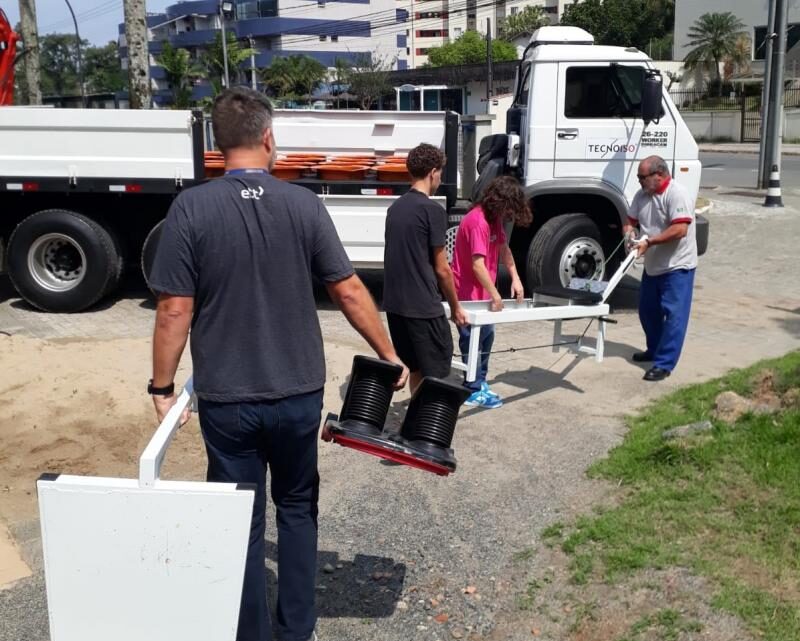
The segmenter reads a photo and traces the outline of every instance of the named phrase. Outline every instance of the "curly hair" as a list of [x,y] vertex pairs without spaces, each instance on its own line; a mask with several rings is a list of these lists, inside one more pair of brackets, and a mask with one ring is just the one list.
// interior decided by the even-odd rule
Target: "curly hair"
[[528,227],[532,221],[532,213],[523,191],[518,181],[510,176],[500,176],[491,181],[484,191],[478,203],[481,207],[488,222],[492,223],[498,218],[505,222],[510,221],[519,226]]
[[406,166],[412,178],[417,179],[425,178],[433,169],[441,169],[444,167],[446,160],[444,153],[438,148],[432,145],[425,143],[421,143],[410,151],[407,158]]

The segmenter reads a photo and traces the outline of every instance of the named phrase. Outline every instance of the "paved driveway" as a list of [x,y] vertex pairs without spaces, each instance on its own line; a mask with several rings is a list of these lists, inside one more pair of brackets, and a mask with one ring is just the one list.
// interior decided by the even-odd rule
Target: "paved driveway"
[[[604,363],[545,348],[497,354],[492,359],[493,384],[506,400],[504,407],[495,411],[463,410],[454,443],[459,462],[458,473],[443,479],[405,468],[387,466],[370,457],[331,446],[321,446],[320,567],[329,562],[336,571],[319,575],[320,639],[401,641],[451,638],[486,639],[512,606],[517,592],[510,580],[516,553],[537,543],[541,528],[594,502],[603,488],[584,477],[586,467],[620,441],[624,433],[622,415],[679,386],[721,375],[728,370],[800,347],[800,287],[797,281],[797,240],[800,236],[799,200],[780,211],[762,209],[758,200],[733,199],[717,202],[711,215],[711,243],[699,267],[690,332],[682,361],[671,378],[655,385],[641,380],[643,370],[628,359],[643,343],[635,311],[636,281],[630,278],[613,300],[617,325],[610,325]],[[33,312],[11,296],[6,284],[0,284],[0,330],[45,339],[139,338],[145,342],[151,331],[153,311],[142,288],[133,283],[125,294],[103,308],[81,315],[57,316]],[[48,639],[37,522],[11,524],[35,569],[35,575],[0,593],[0,639],[10,641]],[[499,350],[547,345],[552,337],[550,324],[501,326],[495,347]],[[323,330],[330,349],[366,353],[366,348],[339,314],[320,302]],[[326,398],[326,409],[338,411],[340,389],[333,385]],[[274,575],[274,529],[268,528],[270,570]],[[569,326],[579,333],[586,323],[578,320]],[[530,630],[521,629],[518,639],[530,639]],[[13,375],[4,371],[1,391]],[[346,371],[331,373],[341,384]],[[478,598],[463,589],[475,585]]]

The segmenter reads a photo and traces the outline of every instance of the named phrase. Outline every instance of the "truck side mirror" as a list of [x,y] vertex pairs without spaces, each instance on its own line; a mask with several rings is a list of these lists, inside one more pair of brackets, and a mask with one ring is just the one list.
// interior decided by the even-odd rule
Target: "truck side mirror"
[[506,134],[515,134],[519,135],[521,132],[521,125],[524,107],[512,107],[508,109],[506,116]]
[[659,71],[647,70],[643,84],[641,106],[642,118],[646,125],[653,121],[659,120],[662,114],[663,79]]

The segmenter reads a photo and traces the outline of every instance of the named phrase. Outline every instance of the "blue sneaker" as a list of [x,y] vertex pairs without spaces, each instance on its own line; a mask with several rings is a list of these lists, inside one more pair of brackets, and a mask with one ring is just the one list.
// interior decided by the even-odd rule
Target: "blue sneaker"
[[489,387],[487,382],[483,381],[481,384],[481,391],[488,396],[495,399],[500,400],[499,395],[492,391]]
[[470,395],[464,403],[466,405],[472,407],[481,407],[489,409],[500,408],[503,404],[502,400],[498,397],[492,397],[488,395],[482,390],[478,390]]

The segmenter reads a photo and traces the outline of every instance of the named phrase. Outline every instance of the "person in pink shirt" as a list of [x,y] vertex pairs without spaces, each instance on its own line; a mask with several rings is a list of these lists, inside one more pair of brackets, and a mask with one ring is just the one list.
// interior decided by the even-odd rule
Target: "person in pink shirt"
[[[506,175],[495,179],[487,186],[479,201],[462,220],[457,231],[452,263],[452,268],[458,299],[462,301],[487,300],[490,311],[499,311],[503,309],[502,297],[496,286],[498,265],[501,260],[512,278],[511,297],[522,300],[524,292],[508,243],[504,227],[506,223],[527,227],[532,222],[532,214],[522,189],[517,180]],[[490,389],[486,380],[489,358],[495,334],[494,325],[485,325],[480,328],[480,363],[475,381],[464,383],[472,392],[465,405],[495,408],[503,405],[500,397]],[[462,359],[466,362],[470,336],[472,327],[468,325],[459,328],[459,343]]]

